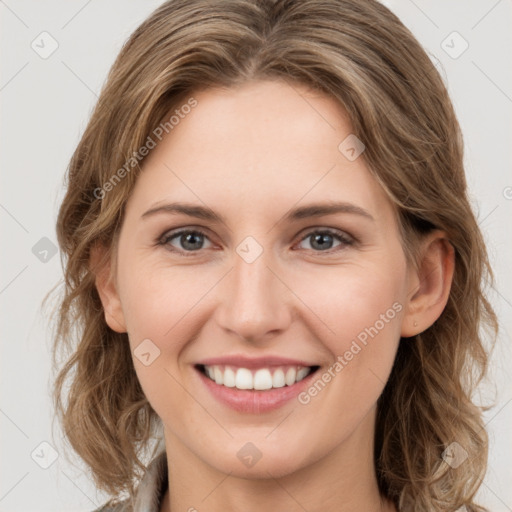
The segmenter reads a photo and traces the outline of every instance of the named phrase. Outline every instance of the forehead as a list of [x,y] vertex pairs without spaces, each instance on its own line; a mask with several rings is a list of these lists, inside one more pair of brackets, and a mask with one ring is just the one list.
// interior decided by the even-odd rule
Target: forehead
[[344,141],[353,139],[351,123],[343,107],[330,97],[297,84],[291,84],[280,81],[249,82],[240,87],[231,89],[214,88],[191,94],[197,103],[193,109],[189,109],[155,147],[146,159],[129,203],[132,209],[140,210],[162,200],[177,200],[202,202],[215,209],[221,208],[226,215],[249,216],[288,208],[298,203],[325,201],[351,201],[375,212],[391,212],[391,206],[383,191],[367,169],[364,159],[364,152],[355,160],[348,159],[338,146]]

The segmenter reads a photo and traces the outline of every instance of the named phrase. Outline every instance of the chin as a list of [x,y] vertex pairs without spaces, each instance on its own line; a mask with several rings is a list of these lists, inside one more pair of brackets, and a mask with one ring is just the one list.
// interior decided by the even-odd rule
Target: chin
[[252,466],[238,459],[234,462],[232,456],[226,454],[223,463],[219,464],[219,459],[210,462],[213,467],[223,473],[228,474],[232,477],[253,480],[260,480],[272,478],[281,478],[300,470],[307,465],[306,461],[286,458],[282,452],[275,452],[271,454],[273,455],[262,453],[261,458],[255,462]]

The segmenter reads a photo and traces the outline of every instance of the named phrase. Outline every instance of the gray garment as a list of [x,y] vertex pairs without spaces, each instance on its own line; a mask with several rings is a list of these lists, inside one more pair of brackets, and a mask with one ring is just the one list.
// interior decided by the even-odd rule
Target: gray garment
[[129,499],[121,502],[113,506],[103,506],[93,512],[159,512],[162,504],[163,498],[168,487],[168,473],[166,452],[164,450],[151,461],[137,489],[133,508],[131,508]]

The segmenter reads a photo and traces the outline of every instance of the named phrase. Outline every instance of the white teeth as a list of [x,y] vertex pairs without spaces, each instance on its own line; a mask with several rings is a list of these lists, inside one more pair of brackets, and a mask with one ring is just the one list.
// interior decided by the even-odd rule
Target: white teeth
[[253,379],[250,370],[243,368],[239,368],[236,373],[235,382],[235,387],[239,389],[253,389]]
[[273,376],[272,379],[272,387],[277,388],[284,387],[286,383],[285,382],[285,378],[283,370],[279,368],[275,371]]
[[257,390],[266,390],[272,388],[273,382],[272,375],[268,369],[260,369],[255,372],[253,383],[253,388]]
[[310,370],[308,367],[302,367],[304,368],[300,368],[297,372],[296,380],[299,381],[306,377],[308,374]]
[[219,384],[223,384],[223,373],[219,367],[215,365],[214,370],[214,378],[216,383]]
[[290,386],[291,385],[296,381],[296,369],[294,368],[289,368],[286,373],[285,377],[285,381],[286,385]]
[[218,384],[233,388],[244,390],[268,390],[274,388],[280,388],[286,385],[289,386],[304,379],[311,371],[311,367],[305,367],[287,366],[268,368],[262,368],[252,371],[246,368],[238,368],[221,365],[214,365],[212,366],[204,366],[205,372],[207,376]]
[[230,368],[226,368],[224,372],[224,376],[223,381],[224,379],[223,385],[227,387],[235,387],[236,383],[235,375],[234,371]]

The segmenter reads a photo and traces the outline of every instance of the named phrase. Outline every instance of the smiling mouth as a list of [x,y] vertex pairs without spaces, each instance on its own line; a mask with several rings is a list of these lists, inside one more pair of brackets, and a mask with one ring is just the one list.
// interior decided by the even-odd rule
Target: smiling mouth
[[226,365],[212,365],[210,366],[199,364],[194,367],[212,381],[221,386],[243,390],[262,391],[292,386],[318,370],[321,366],[307,366],[287,365],[267,367],[256,369],[251,369]]

